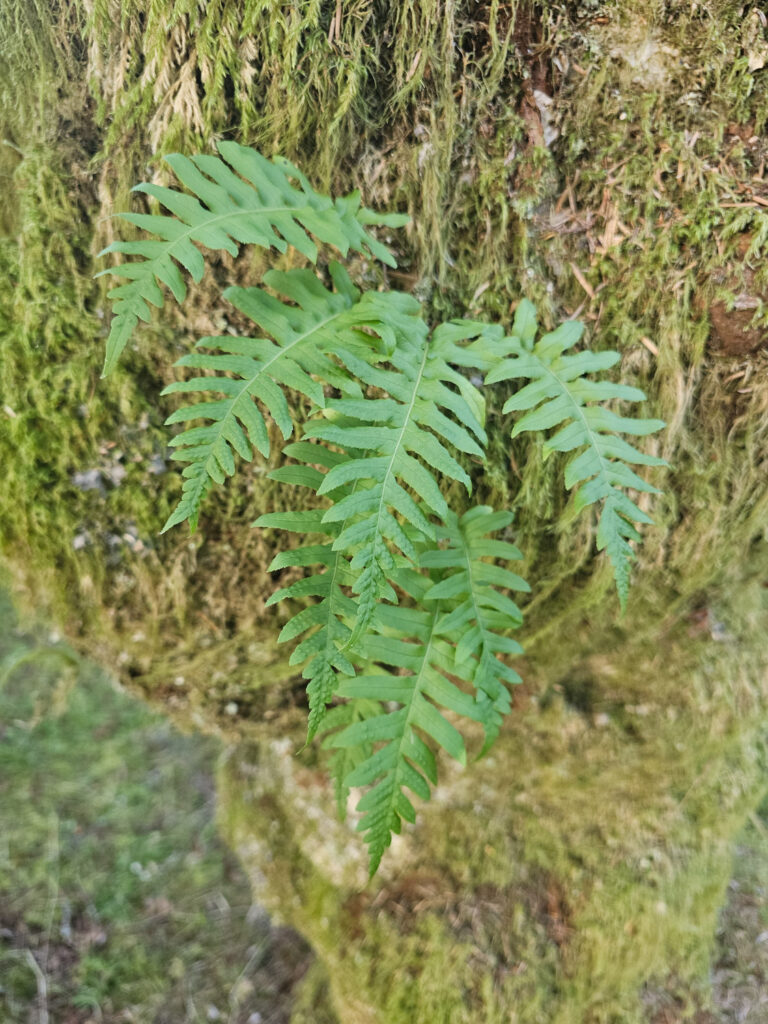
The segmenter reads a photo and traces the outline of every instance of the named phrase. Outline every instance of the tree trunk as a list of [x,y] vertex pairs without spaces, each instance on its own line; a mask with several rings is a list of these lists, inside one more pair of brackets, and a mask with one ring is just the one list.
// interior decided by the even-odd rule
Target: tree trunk
[[[231,744],[220,773],[222,828],[250,871],[258,900],[308,937],[323,964],[312,974],[297,1021],[384,1022],[618,1022],[683,1020],[707,1006],[707,960],[729,870],[731,841],[764,791],[768,454],[766,314],[768,43],[761,10],[728,0],[540,4],[449,0],[183,3],[8,0],[0,12],[0,170],[13,196],[0,215],[0,458],[8,476],[0,497],[2,554],[21,600],[59,621],[82,648],[185,724],[223,734]],[[585,320],[591,345],[622,352],[621,378],[645,388],[649,413],[667,421],[658,450],[670,463],[641,550],[628,612],[622,617],[589,521],[574,521],[556,458],[542,463],[538,442],[513,448],[500,406],[490,408],[491,460],[475,496],[512,509],[533,595],[528,605],[515,710],[491,755],[463,770],[444,765],[441,785],[369,886],[353,825],[339,823],[318,750],[302,750],[302,689],[276,642],[281,613],[265,609],[275,537],[249,528],[259,512],[296,506],[291,489],[264,482],[264,465],[254,465],[210,502],[197,535],[158,534],[180,486],[166,463],[163,386],[175,354],[217,327],[222,282],[251,280],[259,265],[219,259],[179,312],[167,305],[113,377],[99,381],[108,308],[93,254],[115,236],[108,214],[128,208],[133,183],[163,174],[162,153],[201,151],[223,136],[292,158],[322,191],[360,189],[367,206],[408,211],[413,225],[393,242],[401,269],[380,279],[418,296],[432,318],[469,315],[507,323],[518,299],[531,297],[547,325],[570,315]]]

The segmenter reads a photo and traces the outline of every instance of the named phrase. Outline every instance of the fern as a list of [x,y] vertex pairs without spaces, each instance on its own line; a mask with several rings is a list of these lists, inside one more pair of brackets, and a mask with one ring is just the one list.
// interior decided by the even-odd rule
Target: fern
[[180,303],[185,299],[186,287],[180,266],[198,283],[203,277],[204,259],[197,245],[238,255],[240,244],[254,244],[284,252],[289,244],[314,263],[319,253],[310,235],[337,248],[345,257],[350,249],[369,254],[392,266],[397,265],[388,250],[363,228],[374,223],[400,227],[409,218],[398,215],[379,215],[361,207],[358,193],[332,200],[315,192],[303,174],[286,159],[276,157],[271,161],[252,150],[229,140],[218,143],[219,157],[205,154],[189,158],[176,153],[164,158],[190,194],[151,183],[142,183],[133,188],[154,198],[173,215],[125,213],[118,216],[156,237],[137,241],[115,241],[99,255],[115,252],[142,258],[101,272],[129,279],[109,292],[114,314],[108,341],[103,376],[111,372],[140,320],[150,321],[150,305],[163,306],[162,283]]
[[[583,327],[567,322],[537,340],[536,309],[525,299],[519,304],[510,336],[499,326],[456,320],[430,331],[415,299],[398,292],[359,292],[341,265],[330,263],[328,288],[311,269],[266,273],[263,287],[226,289],[223,296],[255,323],[254,337],[203,338],[176,366],[200,372],[168,386],[164,393],[196,396],[169,416],[167,423],[184,425],[171,443],[184,467],[182,497],[163,529],[188,520],[194,530],[204,497],[237,471],[238,461],[271,457],[271,423],[287,441],[295,431],[288,388],[312,404],[301,439],[286,445],[283,454],[294,461],[271,471],[271,480],[313,491],[317,508],[262,514],[255,526],[297,533],[310,540],[275,554],[270,571],[304,571],[270,596],[268,606],[290,601],[292,613],[279,634],[280,643],[295,643],[289,663],[301,667],[309,702],[308,738],[323,735],[342,817],[351,787],[367,787],[358,807],[374,873],[393,835],[416,816],[410,793],[427,800],[437,780],[436,749],[464,763],[467,751],[455,718],[483,728],[483,754],[497,738],[519,676],[506,661],[523,650],[510,634],[523,620],[512,594],[529,590],[526,582],[504,564],[522,557],[505,537],[513,515],[481,504],[457,517],[445,497],[453,483],[472,491],[471,464],[485,458],[484,400],[473,375],[482,370],[487,386],[506,379],[524,382],[503,409],[524,414],[511,432],[552,431],[543,453],[566,452],[565,481],[578,511],[599,504],[597,543],[612,563],[621,605],[625,607],[638,524],[651,521],[629,493],[657,491],[630,467],[664,465],[618,436],[653,434],[663,423],[618,415],[602,403],[642,401],[640,390],[589,376],[609,369],[620,359],[616,352],[575,351]],[[220,143],[220,156],[170,157],[168,161],[187,193],[154,185],[136,186],[170,211],[168,215],[126,214],[125,219],[155,236],[138,242],[117,242],[104,251],[140,258],[107,271],[128,280],[110,292],[115,308],[104,372],[113,367],[138,321],[163,302],[163,284],[181,301],[186,291],[182,268],[198,281],[204,272],[200,246],[236,254],[243,243],[296,249],[314,263],[319,255],[313,236],[346,254],[351,248],[395,265],[387,250],[363,229],[370,223],[399,224],[408,219],[362,210],[357,194],[336,201],[316,194],[298,169],[277,157],[272,161],[233,143]]]
[[[534,342],[537,329],[534,307],[524,299],[518,309],[511,336],[490,346],[507,356],[486,374],[486,385],[509,379],[531,381],[506,401],[502,412],[526,412],[512,430],[513,438],[526,431],[542,431],[560,427],[544,445],[544,458],[554,452],[575,453],[565,464],[565,486],[575,489],[575,507],[577,511],[601,502],[597,536],[598,550],[605,550],[612,564],[621,606],[625,609],[628,595],[631,563],[635,556],[630,542],[642,539],[634,523],[652,524],[652,520],[627,493],[627,489],[651,493],[660,493],[631,469],[629,465],[664,466],[665,460],[642,452],[617,435],[621,433],[643,437],[664,428],[663,420],[622,417],[599,403],[612,400],[640,403],[646,396],[640,389],[606,380],[596,381],[585,378],[587,374],[607,370],[621,359],[617,351],[567,353],[580,341],[584,326],[576,322],[566,322]],[[489,352],[488,339],[482,339],[477,351]]]
[[214,483],[221,483],[236,471],[235,453],[250,462],[254,448],[267,458],[270,448],[266,422],[254,399],[262,401],[286,440],[294,431],[290,411],[281,387],[287,386],[309,397],[319,408],[326,404],[321,381],[351,396],[361,396],[360,384],[345,370],[343,363],[361,363],[377,357],[377,339],[389,351],[397,344],[393,324],[404,330],[419,307],[412,299],[399,293],[368,293],[361,298],[343,268],[333,263],[330,269],[337,291],[326,290],[311,270],[268,271],[264,282],[295,302],[288,306],[259,288],[228,288],[223,296],[275,339],[234,337],[202,338],[197,347],[213,351],[192,353],[181,358],[176,365],[209,371],[217,376],[201,376],[169,385],[162,394],[216,392],[225,397],[180,408],[165,421],[169,424],[207,418],[209,425],[191,427],[173,439],[174,459],[188,462],[181,501],[164,526],[164,531],[188,519],[194,530],[202,501]]

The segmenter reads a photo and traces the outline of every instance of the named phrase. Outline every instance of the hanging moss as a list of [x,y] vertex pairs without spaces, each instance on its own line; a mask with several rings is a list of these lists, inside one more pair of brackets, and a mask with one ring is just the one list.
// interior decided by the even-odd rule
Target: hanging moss
[[[684,6],[638,18],[636,7],[612,2],[595,11],[565,8],[544,12],[525,4],[440,7],[427,1],[401,5],[389,19],[367,4],[205,5],[156,3],[146,10],[122,4],[119,23],[107,3],[91,8],[93,88],[99,87],[107,132],[102,183],[106,195],[118,196],[142,172],[148,146],[157,153],[179,144],[198,148],[235,129],[242,141],[298,159],[323,189],[360,186],[368,201],[409,210],[414,220],[394,283],[412,287],[437,313],[502,316],[523,292],[539,302],[550,317],[579,308],[600,341],[625,351],[623,374],[645,386],[670,423],[664,447],[673,467],[670,504],[660,512],[674,576],[691,561],[688,539],[706,528],[710,550],[726,541],[742,551],[766,505],[743,521],[744,506],[763,477],[765,390],[758,386],[745,393],[730,363],[708,355],[706,308],[715,294],[716,271],[733,260],[737,238],[753,230],[750,259],[755,262],[765,243],[768,217],[759,205],[727,205],[760,168],[761,150],[727,134],[729,124],[747,125],[758,137],[766,118],[766,100],[738,4],[690,10]],[[592,554],[591,538],[579,536],[575,562],[572,530],[554,537],[548,524],[561,518],[564,505],[556,466],[543,475],[536,446],[518,456],[518,474],[509,474],[506,424],[493,433],[497,464],[489,472],[490,497],[519,508],[519,530],[534,574],[552,580],[549,596]],[[560,136],[548,151],[533,91],[553,96],[550,117]],[[696,521],[715,487],[719,514],[706,524]],[[570,266],[580,267],[594,299],[583,291]]]
[[[580,307],[599,344],[616,345],[626,353],[622,375],[644,386],[670,425],[663,445],[671,464],[666,503],[655,507],[662,529],[650,531],[647,562],[663,561],[669,600],[699,592],[744,550],[764,515],[765,389],[751,380],[764,357],[755,355],[743,378],[730,362],[707,353],[706,306],[717,289],[712,275],[732,257],[738,237],[753,229],[752,260],[760,253],[768,221],[760,206],[722,206],[759,169],[760,151],[740,142],[722,152],[731,118],[760,134],[766,103],[743,43],[738,5],[675,10],[643,21],[619,3],[597,11],[539,12],[525,5],[439,8],[432,2],[402,4],[391,20],[364,4],[204,5],[178,3],[85,5],[82,42],[62,49],[61,23],[54,21],[40,60],[51,78],[67,73],[79,91],[86,81],[96,102],[94,131],[99,139],[98,205],[79,210],[76,219],[102,243],[115,229],[103,215],[128,204],[127,188],[169,147],[207,147],[216,136],[234,133],[268,152],[280,150],[308,167],[320,187],[361,187],[369,202],[409,209],[416,225],[400,245],[402,270],[392,283],[413,287],[437,313],[505,316],[522,292],[536,298],[549,318]],[[479,497],[515,506],[529,574],[542,580],[536,603],[551,622],[553,600],[580,606],[567,579],[595,564],[589,526],[571,529],[556,462],[542,468],[536,443],[517,451],[511,473],[507,424],[491,411],[493,461]],[[194,293],[185,319],[176,318],[173,335],[144,332],[141,348],[148,404],[150,376],[162,383],[168,376],[167,346],[216,322],[218,302],[212,280]],[[532,90],[552,94],[551,119],[560,134],[549,153]],[[601,562],[583,600],[598,607],[608,594]],[[46,37],[38,23],[15,28],[16,37]],[[584,292],[570,266],[579,267],[595,299]],[[227,506],[235,513],[244,495],[240,491]],[[684,51],[698,56],[682,63],[674,56]]]

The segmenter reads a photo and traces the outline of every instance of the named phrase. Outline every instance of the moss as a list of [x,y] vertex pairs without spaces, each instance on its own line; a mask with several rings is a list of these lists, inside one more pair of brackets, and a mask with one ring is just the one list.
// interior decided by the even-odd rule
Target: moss
[[[75,65],[95,96],[99,211],[90,197],[76,213],[63,204],[59,222],[82,221],[84,249],[109,239],[114,229],[100,215],[128,202],[127,188],[169,148],[208,145],[215,136],[237,130],[242,139],[285,152],[310,168],[318,184],[342,190],[359,184],[370,202],[406,207],[414,216],[414,229],[400,245],[402,271],[393,281],[414,287],[434,311],[505,316],[522,290],[539,300],[545,320],[578,304],[603,344],[617,344],[626,352],[622,374],[645,386],[670,425],[664,446],[671,463],[666,503],[657,507],[661,529],[650,533],[645,563],[662,562],[666,602],[685,601],[717,579],[756,534],[764,513],[765,390],[755,385],[746,395],[730,365],[707,356],[705,318],[693,305],[694,292],[712,290],[706,274],[729,258],[735,234],[753,225],[755,256],[761,246],[761,209],[723,208],[722,201],[757,169],[758,153],[742,145],[719,162],[724,111],[759,128],[765,119],[763,96],[740,55],[737,5],[720,5],[712,17],[678,8],[629,31],[629,13],[621,3],[608,4],[589,33],[576,17],[534,16],[521,4],[513,14],[494,2],[473,13],[461,5],[444,15],[427,0],[404,5],[383,29],[366,5],[345,5],[340,19],[327,3],[270,11],[263,5],[156,3],[146,9],[122,4],[119,20],[105,2],[88,6],[88,61]],[[530,615],[533,628],[560,618],[552,611],[561,596],[572,612],[604,607],[609,588],[603,560],[595,561],[589,523],[573,529],[556,460],[542,469],[536,442],[518,450],[510,473],[507,423],[491,410],[493,464],[479,486],[480,497],[514,504],[529,575],[541,581]],[[139,347],[137,398],[127,397],[133,383],[122,379],[120,401],[137,420],[154,409],[150,380],[167,378],[167,349],[185,346],[184,335],[216,320],[217,302],[212,279],[194,292],[184,319],[168,312],[171,332],[144,331]],[[542,146],[524,106],[533,85],[552,92],[560,136],[552,152]],[[211,519],[239,519],[250,484],[211,506]],[[47,75],[61,74],[64,59],[54,23]],[[127,514],[142,502],[131,478],[121,490]],[[585,296],[569,268],[581,264],[596,298]],[[685,43],[698,58],[682,68],[669,56]],[[651,53],[649,81],[638,81],[636,54]],[[153,502],[166,500],[165,481],[150,481]],[[154,534],[154,518],[142,516],[143,537]],[[91,383],[97,403],[111,386]],[[82,337],[94,337],[94,326],[82,319]],[[102,313],[102,294],[90,299],[94,312]],[[657,358],[638,341],[642,337],[658,348]],[[227,606],[224,622],[243,613]]]
[[330,1002],[327,971],[318,961],[314,961],[305,975],[296,988],[290,1020],[290,1024],[338,1024],[338,1018]]
[[[534,595],[527,608],[525,689],[496,753],[451,783],[422,815],[416,836],[396,846],[379,895],[358,896],[361,861],[347,831],[328,824],[332,805],[312,751],[294,771],[285,750],[254,778],[246,749],[222,771],[225,828],[249,864],[259,893],[299,926],[333,967],[333,996],[349,1020],[397,1020],[642,1021],[642,985],[673,991],[685,1014],[706,997],[702,972],[728,868],[728,841],[759,794],[765,634],[760,602],[768,496],[765,350],[737,362],[710,348],[707,306],[737,292],[745,258],[764,285],[767,220],[760,202],[768,71],[754,67],[737,2],[561,5],[401,3],[394,12],[370,4],[155,1],[149,5],[95,0],[0,20],[4,51],[22,54],[31,31],[41,42],[39,69],[16,99],[0,81],[0,121],[9,140],[0,173],[13,176],[15,203],[3,220],[0,379],[6,412],[0,423],[0,457],[9,474],[0,498],[2,549],[20,594],[61,621],[79,644],[186,723],[267,744],[277,735],[301,739],[302,699],[265,610],[266,568],[278,539],[247,527],[261,509],[296,506],[296,492],[264,485],[264,466],[253,467],[210,501],[200,535],[156,536],[176,491],[169,475],[152,472],[166,455],[157,394],[190,337],[217,330],[219,283],[258,268],[219,260],[185,307],[142,331],[122,370],[106,383],[98,381],[106,306],[91,256],[115,231],[106,215],[127,206],[133,181],[158,173],[161,153],[209,146],[224,135],[293,157],[323,189],[360,188],[369,204],[409,210],[414,226],[397,239],[399,272],[370,271],[371,280],[414,290],[432,314],[508,317],[522,293],[536,300],[546,325],[568,314],[586,319],[591,344],[620,348],[622,378],[647,389],[650,412],[668,420],[660,451],[671,463],[643,545],[628,617],[619,620],[608,566],[594,555],[593,524],[573,517],[556,457],[542,465],[537,439],[512,451],[500,405],[489,409],[492,459],[476,495],[512,505]],[[556,140],[547,147],[534,90],[551,93]],[[83,491],[74,475],[95,468],[104,490]],[[719,618],[738,639],[715,643]]]
[[[642,639],[576,663],[573,673],[592,680],[590,708],[577,709],[555,690],[546,705],[531,688],[491,754],[465,772],[444,766],[443,784],[407,839],[396,843],[378,884],[364,888],[352,855],[334,859],[334,848],[307,820],[329,820],[334,796],[320,775],[293,778],[288,745],[239,750],[224,763],[219,786],[223,832],[243,860],[261,900],[308,936],[327,968],[340,1021],[518,1021],[522,1024],[643,1024],[648,992],[677,1006],[680,1021],[709,1004],[708,971],[718,910],[731,872],[731,840],[766,791],[764,728],[766,654],[756,639],[765,630],[766,610],[759,581],[736,594],[725,625],[732,635],[726,642],[690,636],[691,624],[681,624],[653,646]],[[573,660],[580,642],[563,638],[562,646]]]

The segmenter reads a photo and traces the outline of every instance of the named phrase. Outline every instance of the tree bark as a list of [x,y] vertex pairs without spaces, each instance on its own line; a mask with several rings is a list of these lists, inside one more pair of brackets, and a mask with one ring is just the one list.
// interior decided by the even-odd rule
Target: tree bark
[[[768,43],[760,9],[733,2],[557,4],[414,0],[390,5],[358,0],[299,4],[138,2],[16,3],[0,13],[1,172],[13,187],[2,221],[0,305],[0,456],[9,478],[0,502],[2,553],[21,600],[57,619],[80,646],[182,722],[224,735],[231,745],[221,769],[222,828],[249,869],[258,899],[310,939],[323,965],[311,982],[331,994],[323,1013],[342,1022],[621,1022],[686,1019],[706,1006],[708,958],[735,835],[763,792],[768,481],[765,289],[768,187],[765,180]],[[163,174],[162,153],[206,149],[223,136],[292,158],[321,190],[360,189],[367,205],[410,212],[413,225],[393,241],[401,269],[376,280],[417,294],[431,318],[469,315],[507,323],[521,296],[532,298],[548,326],[569,315],[586,321],[590,345],[622,352],[621,378],[645,388],[648,410],[668,422],[658,450],[670,464],[641,547],[629,611],[620,618],[606,561],[595,553],[593,525],[572,515],[556,458],[543,463],[537,441],[513,448],[500,406],[490,408],[491,464],[477,484],[477,499],[513,508],[533,597],[526,609],[525,657],[513,715],[491,755],[461,771],[443,765],[443,783],[369,886],[353,822],[340,824],[317,750],[302,750],[302,690],[276,640],[281,614],[264,607],[276,537],[249,529],[259,512],[294,506],[296,494],[266,482],[258,464],[210,502],[198,535],[157,535],[179,488],[167,465],[160,392],[176,353],[216,327],[222,282],[254,280],[259,263],[219,259],[183,307],[142,331],[122,370],[105,382],[98,380],[108,308],[93,255],[116,231],[105,215],[128,208],[133,183]]]

